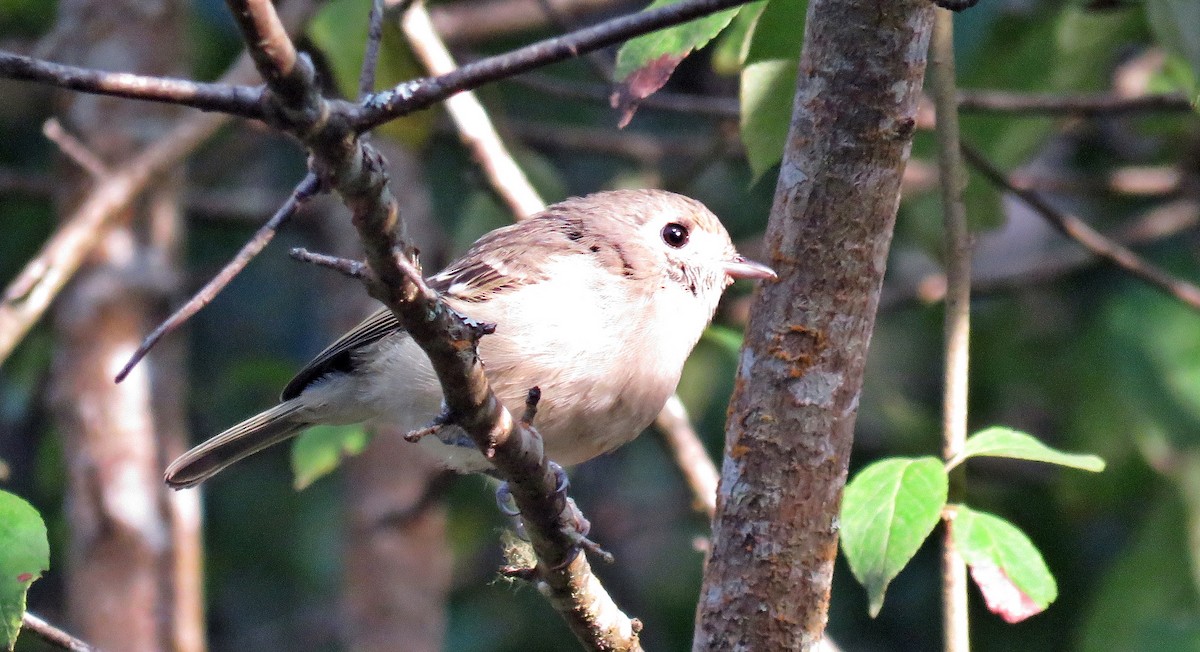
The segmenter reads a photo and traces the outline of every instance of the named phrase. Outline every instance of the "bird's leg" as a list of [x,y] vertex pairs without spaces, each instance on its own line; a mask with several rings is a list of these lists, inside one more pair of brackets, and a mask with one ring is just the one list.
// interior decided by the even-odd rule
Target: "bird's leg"
[[519,538],[527,542],[530,540],[525,528],[518,508],[510,490],[507,482],[500,482],[497,487],[495,492],[496,504],[501,513],[508,517],[514,531]]

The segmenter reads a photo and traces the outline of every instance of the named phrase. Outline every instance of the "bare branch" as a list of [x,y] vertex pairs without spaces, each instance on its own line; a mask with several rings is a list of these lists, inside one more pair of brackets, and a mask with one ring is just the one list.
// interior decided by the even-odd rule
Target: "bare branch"
[[216,297],[273,238],[280,226],[294,215],[297,210],[319,190],[318,178],[310,172],[296,187],[289,198],[238,252],[230,262],[183,305],[148,335],[115,377],[116,382],[122,382],[137,364],[161,338],[175,330]]
[[1088,117],[1137,113],[1166,112],[1192,112],[1195,108],[1193,104],[1183,93],[1151,94],[1129,97],[1111,93],[1068,95],[1022,93],[991,90],[974,90],[958,92],[960,111],[976,113],[995,113],[1049,115],[1072,115]]
[[98,649],[49,623],[31,612],[27,611],[22,616],[21,628],[36,635],[44,641],[55,647],[72,652],[98,652]]
[[711,520],[714,515],[716,507],[716,495],[719,478],[719,472],[696,432],[689,418],[685,407],[677,395],[671,395],[656,419],[655,423],[662,435],[664,442],[684,476],[692,492],[694,506]]
[[57,119],[51,118],[46,121],[43,126],[43,134],[52,142],[57,145],[64,154],[95,179],[101,179],[109,174],[108,166],[85,144],[65,130]]
[[346,276],[357,279],[367,280],[369,270],[364,262],[312,252],[300,247],[289,250],[290,255],[297,260],[313,264],[336,271]]
[[383,0],[373,0],[368,21],[368,28],[367,41],[364,53],[364,57],[359,79],[359,99],[363,98],[373,92],[375,83],[380,44],[382,39],[383,29]]
[[259,119],[263,117],[260,100],[261,88],[227,83],[208,83],[169,78],[138,75],[120,72],[108,72],[54,63],[7,52],[0,52],[0,77],[18,80],[39,82],[71,90],[141,100],[183,105],[207,111],[217,111],[242,117]]
[[[546,205],[508,151],[479,100],[473,92],[467,91],[447,98],[445,106],[463,142],[472,152],[476,161],[483,169],[491,185],[518,218],[526,217],[542,210]],[[445,75],[454,71],[457,67],[450,53],[435,31],[423,2],[416,2],[402,15],[401,26],[415,53],[427,70],[434,75]]]
[[1115,265],[1124,271],[1158,288],[1194,309],[1200,310],[1200,287],[1170,274],[1164,270],[1144,260],[1132,251],[1095,230],[1078,217],[1059,210],[1051,205],[1035,192],[1016,187],[1005,175],[973,147],[963,143],[962,148],[965,159],[992,183],[1015,195],[1033,209],[1059,231],[1098,257]]
[[491,57],[466,65],[447,75],[411,81],[369,97],[351,114],[351,121],[357,131],[364,131],[389,120],[429,106],[456,93],[542,66],[561,61],[658,29],[690,20],[724,9],[744,4],[748,0],[684,0],[674,4],[612,19],[591,27],[581,29],[564,36],[544,40],[501,55]]
[[[947,287],[944,311],[943,459],[950,460],[962,453],[967,438],[968,416],[968,375],[971,281],[971,239],[967,222],[964,194],[968,179],[959,148],[960,136],[956,97],[956,79],[953,40],[953,14],[946,7],[935,9],[929,56],[929,73],[936,106],[936,137],[938,145],[941,198],[943,213]],[[948,523],[943,530],[942,580],[943,638],[945,652],[966,652],[970,649],[968,607],[968,582],[966,565],[952,538],[952,524]],[[966,484],[965,465],[961,465],[950,472],[948,500],[955,503],[965,500]]]

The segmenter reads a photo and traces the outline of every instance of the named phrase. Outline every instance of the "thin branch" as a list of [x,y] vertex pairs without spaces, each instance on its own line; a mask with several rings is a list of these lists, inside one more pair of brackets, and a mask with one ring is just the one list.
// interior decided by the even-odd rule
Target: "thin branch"
[[555,38],[547,39],[513,51],[466,65],[447,75],[410,81],[371,96],[352,112],[351,121],[355,129],[361,132],[394,118],[419,110],[459,92],[552,63],[561,61],[659,29],[691,20],[724,9],[744,4],[748,0],[683,0],[677,3],[617,18]]
[[[955,97],[956,79],[953,40],[953,14],[947,8],[937,8],[935,13],[930,48],[930,76],[936,108],[936,138],[938,143],[941,196],[944,218],[947,289],[944,310],[943,459],[952,460],[962,452],[967,438],[971,273],[971,242],[963,196],[968,177],[961,159],[959,125]],[[966,565],[955,545],[952,535],[952,522],[943,529],[944,539],[942,562],[943,638],[945,652],[967,652],[970,648],[968,606],[968,581]],[[966,485],[965,465],[960,465],[950,471],[949,503],[965,501]]]
[[359,99],[364,98],[373,92],[374,88],[380,45],[383,33],[384,0],[373,0],[369,15],[367,41],[364,53],[364,57],[359,79]]
[[87,145],[65,130],[57,119],[51,117],[43,125],[43,134],[61,150],[71,160],[95,179],[101,179],[110,173],[107,164],[98,157]]
[[72,652],[98,652],[98,649],[82,640],[75,637],[63,630],[49,623],[31,612],[27,611],[22,616],[22,628],[37,636],[47,643],[55,647]]
[[[476,161],[483,169],[492,187],[519,219],[541,211],[546,205],[508,151],[474,92],[467,91],[448,98],[445,102],[445,108],[453,121],[462,141],[472,152]],[[428,71],[434,75],[445,75],[454,71],[457,67],[449,51],[434,30],[424,3],[417,1],[402,15],[401,26],[414,52]]]
[[958,92],[959,111],[977,113],[993,113],[1047,115],[1070,115],[1090,117],[1136,113],[1175,112],[1193,112],[1196,106],[1182,93],[1151,94],[1129,97],[1108,93],[1066,95],[1056,94],[1036,94],[989,90],[972,90]]
[[1033,209],[1059,231],[1098,257],[1115,265],[1120,269],[1158,288],[1194,309],[1200,310],[1200,287],[1177,277],[1144,260],[1132,251],[1100,233],[1075,216],[1059,210],[1047,202],[1037,193],[1016,187],[1004,174],[973,147],[963,142],[962,151],[965,159],[991,182],[1013,194]]
[[230,262],[183,305],[151,332],[143,341],[115,377],[116,382],[122,382],[137,364],[161,338],[175,330],[215,298],[273,238],[280,226],[293,216],[300,207],[319,190],[320,185],[316,175],[309,173],[296,187],[289,198],[238,252]]
[[335,271],[352,278],[363,280],[368,278],[366,264],[360,261],[352,260],[335,256],[311,252],[303,248],[298,247],[290,250],[289,254],[296,260],[309,263]]
[[76,91],[185,106],[207,111],[216,111],[246,118],[262,119],[261,88],[220,82],[209,83],[170,78],[146,76],[120,72],[110,72],[65,65],[7,52],[0,52],[0,77],[25,81],[34,81]]
[[715,514],[717,488],[719,480],[719,472],[696,432],[690,420],[685,407],[677,395],[671,395],[655,422],[667,447],[681,471],[693,495],[693,505],[711,520]]

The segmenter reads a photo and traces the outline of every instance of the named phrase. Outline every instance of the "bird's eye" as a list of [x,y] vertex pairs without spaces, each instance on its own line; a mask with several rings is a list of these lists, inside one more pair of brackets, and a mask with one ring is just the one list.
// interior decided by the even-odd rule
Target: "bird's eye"
[[681,224],[672,222],[666,225],[661,232],[661,237],[665,243],[674,248],[680,248],[687,244],[689,237],[689,233],[688,228]]

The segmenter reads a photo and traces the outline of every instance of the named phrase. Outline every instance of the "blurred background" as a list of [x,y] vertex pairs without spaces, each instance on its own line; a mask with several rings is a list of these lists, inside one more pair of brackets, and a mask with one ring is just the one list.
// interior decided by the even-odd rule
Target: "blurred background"
[[[967,209],[977,229],[971,399],[972,430],[999,423],[1028,431],[1054,447],[1101,454],[1109,468],[1098,475],[1002,460],[972,462],[970,503],[1016,522],[1040,548],[1059,585],[1059,599],[1047,612],[1013,626],[988,613],[973,592],[973,640],[978,650],[1199,650],[1200,637],[1200,314],[1084,254],[1033,213],[972,176]],[[499,579],[501,522],[489,486],[478,477],[443,479],[402,445],[383,440],[297,492],[288,446],[275,447],[228,470],[202,489],[204,624],[210,650],[428,649],[481,652],[573,649],[577,643],[537,591]],[[89,567],[76,536],[86,525],[87,481],[71,429],[89,419],[79,375],[112,376],[80,350],[103,338],[97,322],[81,321],[78,305],[118,282],[116,297],[146,306],[128,319],[136,340],[219,270],[282,202],[306,170],[298,146],[256,124],[232,120],[168,176],[174,219],[162,222],[151,208],[131,222],[140,247],[168,241],[162,258],[96,260],[0,366],[0,486],[33,502],[50,526],[52,571],[29,592],[29,609],[74,628],[100,595],[80,595],[68,573]],[[509,148],[547,202],[615,187],[663,187],[697,197],[721,217],[743,253],[755,258],[778,174],[755,137],[780,144],[777,127],[738,126],[739,88],[756,63],[747,21],[737,20],[711,45],[685,60],[659,97],[696,100],[689,106],[644,105],[623,130],[607,100],[612,50],[490,85],[478,93]],[[271,404],[295,370],[373,307],[358,284],[288,257],[291,246],[352,256],[356,246],[345,208],[324,199],[303,208],[259,258],[149,360],[150,385],[179,415],[174,443],[164,444],[150,466]],[[1177,103],[1162,110],[1063,115],[963,110],[963,137],[1027,186],[1186,279],[1199,277],[1200,120]],[[957,20],[958,73],[963,90],[1114,97],[1193,91],[1195,82],[1163,34],[1200,41],[1200,22],[1165,32],[1154,2],[986,0]],[[632,444],[572,471],[572,493],[592,522],[592,537],[618,559],[596,569],[621,607],[643,621],[647,650],[689,650],[708,524],[657,434],[649,432]],[[941,398],[940,216],[934,144],[926,120],[914,143],[862,396],[851,472],[882,456],[938,454]],[[41,131],[50,116],[87,135],[113,121],[137,125],[146,143],[164,131],[141,117],[116,118],[43,87],[2,81],[0,90],[0,282],[7,285],[49,237],[80,186],[79,175]],[[440,108],[390,124],[374,138],[392,165],[392,183],[430,272],[487,231],[512,220]],[[940,648],[938,550],[929,543],[891,587],[879,618],[867,618],[865,593],[838,561],[828,631],[844,650],[934,650]],[[642,7],[622,0],[455,0],[430,6],[434,25],[462,62]],[[723,423],[751,287],[733,287],[688,364],[679,390],[712,457],[721,458]],[[170,20],[174,52],[159,73],[213,80],[239,55],[238,35],[221,1],[143,5],[154,20]],[[99,25],[78,0],[44,0],[0,2],[0,48],[62,61]],[[319,2],[301,40],[333,90],[354,88],[368,1]],[[422,73],[392,20],[385,36],[379,88]],[[768,10],[803,13],[803,3],[773,0]],[[121,162],[120,146],[95,145],[112,166]],[[21,638],[18,650],[43,649],[33,637]]]

